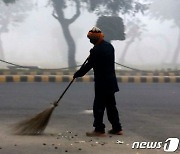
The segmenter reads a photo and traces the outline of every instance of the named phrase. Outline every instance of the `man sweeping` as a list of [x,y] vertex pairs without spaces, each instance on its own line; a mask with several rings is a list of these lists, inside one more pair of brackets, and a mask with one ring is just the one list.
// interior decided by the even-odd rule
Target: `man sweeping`
[[103,123],[103,119],[105,108],[106,110],[108,119],[112,126],[112,129],[107,132],[110,134],[122,135],[123,134],[122,129],[121,123],[120,123],[118,111],[116,106],[115,93],[119,91],[119,90],[116,77],[114,63],[114,49],[112,45],[104,40],[104,35],[100,29],[96,27],[94,27],[88,32],[87,36],[90,40],[90,41],[94,46],[90,51],[90,55],[86,64],[82,67],[75,73],[73,77],[76,78],[84,76],[89,70],[93,68],[94,72],[95,90],[95,95],[93,107],[94,122],[93,126],[95,127],[94,131],[85,133],[88,136],[105,136],[105,124]]

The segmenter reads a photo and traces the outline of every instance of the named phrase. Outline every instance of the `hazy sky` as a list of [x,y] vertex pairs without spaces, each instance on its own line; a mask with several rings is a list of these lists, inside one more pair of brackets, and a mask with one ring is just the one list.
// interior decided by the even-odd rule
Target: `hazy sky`
[[[16,63],[20,65],[36,65],[41,67],[52,68],[59,68],[67,66],[67,46],[62,33],[60,25],[57,20],[52,17],[52,7],[45,7],[47,0],[40,0],[36,8],[29,12],[29,15],[24,22],[15,27],[11,27],[9,33],[3,33],[2,37],[3,45],[5,52],[5,56],[6,60],[12,62]],[[176,46],[178,32],[177,28],[172,28],[172,23],[171,21],[160,23],[154,20],[150,20],[149,17],[141,17],[144,23],[148,24],[148,31],[143,34],[143,39],[140,41],[136,40],[128,51],[127,56],[125,60],[125,64],[130,65],[154,65],[155,67],[163,63],[169,63],[172,59],[173,53]],[[97,16],[92,13],[89,13],[84,10],[80,17],[71,25],[71,29],[72,35],[76,43],[76,60],[80,65],[88,55],[89,51],[92,46],[86,36],[88,31],[96,24]],[[112,44],[114,45],[116,52],[116,61],[121,63],[119,60],[126,43],[128,40],[123,41],[113,41]],[[75,10],[71,8],[66,11],[66,15],[69,16],[74,13]],[[180,57],[178,60],[180,61]]]

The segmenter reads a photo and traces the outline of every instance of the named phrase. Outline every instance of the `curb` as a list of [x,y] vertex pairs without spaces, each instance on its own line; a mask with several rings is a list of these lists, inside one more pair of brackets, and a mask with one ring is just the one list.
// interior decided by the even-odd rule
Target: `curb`
[[[76,71],[77,70],[72,71],[66,70],[62,71],[61,69],[61,71],[53,70],[33,70],[35,71],[31,70],[0,70],[0,76],[3,75],[22,75],[20,76],[25,75],[73,75]],[[116,70],[116,75],[119,76],[180,76],[180,71],[174,72],[155,72],[157,71],[151,72],[145,72],[129,71],[122,71]],[[89,75],[93,75],[93,71],[90,71],[86,74]]]
[[[0,83],[13,82],[69,82],[73,79],[73,75],[0,75]],[[117,76],[117,81],[120,83],[180,83],[180,76]],[[85,75],[84,77],[75,79],[78,82],[93,82],[94,80],[94,76],[92,75]]]

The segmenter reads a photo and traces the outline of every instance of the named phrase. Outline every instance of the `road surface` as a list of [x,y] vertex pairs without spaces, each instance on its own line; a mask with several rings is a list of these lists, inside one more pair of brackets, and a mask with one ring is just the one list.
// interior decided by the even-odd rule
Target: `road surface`
[[[144,141],[149,142],[162,142],[164,143],[167,138],[174,137],[180,138],[180,84],[160,83],[145,84],[125,83],[127,84],[119,83],[120,92],[116,93],[117,106],[120,114],[120,117],[124,132],[124,136],[117,136],[107,135],[107,137],[101,138],[90,138],[85,136],[85,131],[93,131],[92,122],[93,124],[92,106],[94,95],[94,87],[93,82],[79,82],[73,83],[61,101],[59,105],[55,110],[43,135],[39,136],[20,136],[12,134],[11,129],[13,124],[26,118],[36,114],[49,107],[51,102],[58,99],[59,95],[63,92],[68,83],[67,82],[59,83],[4,83],[0,84],[0,153],[5,154],[23,154],[74,153],[104,154],[108,153],[119,154],[117,153],[128,154],[155,154],[164,153],[163,148],[159,149],[132,149],[132,144],[136,141],[140,142]],[[104,120],[107,130],[112,129],[105,114]],[[175,153],[180,153],[179,148]]]

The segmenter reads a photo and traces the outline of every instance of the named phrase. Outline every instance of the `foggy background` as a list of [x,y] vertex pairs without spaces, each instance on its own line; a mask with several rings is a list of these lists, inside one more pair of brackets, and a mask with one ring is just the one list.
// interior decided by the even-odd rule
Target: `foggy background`
[[[96,23],[99,17],[96,11],[88,11],[86,2],[81,4],[80,13],[76,20],[69,25],[70,32],[75,44],[75,63],[68,63],[68,45],[63,32],[62,26],[52,14],[58,15],[53,6],[53,2],[58,0],[18,0],[14,3],[5,4],[4,1],[0,0],[0,59],[20,65],[27,66],[37,66],[41,68],[59,68],[82,64],[83,62],[89,54],[89,50],[93,47],[87,38],[87,33]],[[110,42],[114,45],[115,51],[116,59],[115,61],[121,64],[141,69],[179,69],[180,59],[179,53],[180,51],[180,41],[179,37],[180,33],[180,22],[180,15],[178,15],[178,8],[180,8],[180,1],[176,0],[153,0],[139,1],[135,1],[144,4],[148,4],[148,9],[143,12],[141,11],[131,14],[119,12],[118,16],[122,18],[124,23],[126,38],[125,40],[113,40]],[[66,2],[67,7],[63,8],[64,17],[68,19],[72,18],[77,11],[75,2],[68,0],[67,1],[59,0],[59,2]],[[8,65],[0,62],[0,68],[7,68]],[[158,11],[162,12],[160,15]]]

